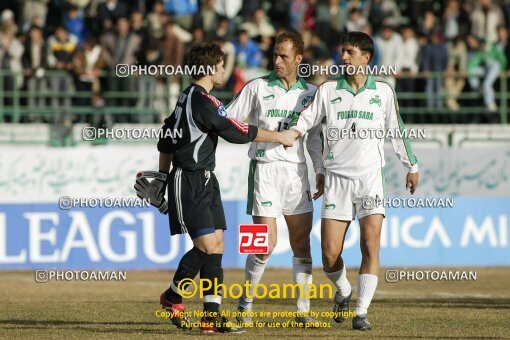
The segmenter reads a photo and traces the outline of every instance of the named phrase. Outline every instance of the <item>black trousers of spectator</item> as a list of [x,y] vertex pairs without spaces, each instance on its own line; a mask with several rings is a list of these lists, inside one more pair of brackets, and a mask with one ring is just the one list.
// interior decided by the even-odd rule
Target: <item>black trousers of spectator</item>
[[[83,81],[76,77],[74,82],[76,87],[77,95],[73,100],[73,106],[84,108],[90,108],[92,111],[91,105],[92,89],[93,83],[89,81]],[[90,113],[85,114],[79,113],[79,122],[86,122],[91,123],[93,118]],[[90,95],[84,96],[86,93],[90,93]]]
[[136,106],[137,99],[135,94],[129,98],[125,96],[126,92],[132,92],[136,91],[136,81],[133,76],[127,77],[118,77],[115,75],[111,75],[108,80],[108,90],[110,91],[117,92],[113,97],[108,100],[108,105],[111,107],[121,107],[125,109],[125,112],[121,112],[115,115],[115,121],[125,123],[133,123],[135,120],[132,114],[132,107]]
[[[409,78],[409,70],[403,69],[404,78],[397,79],[396,86],[396,91],[399,93],[407,93],[416,92],[416,80],[413,78]],[[415,109],[417,104],[414,99],[405,99],[399,98],[399,106],[403,108]],[[414,113],[405,116],[404,119],[406,122],[413,123],[417,122],[418,118],[416,114]]]
[[[7,76],[3,76],[3,91],[6,92],[12,92],[14,89],[14,78],[10,75],[5,75]],[[3,95],[3,105],[8,107],[12,107],[14,102],[12,96],[7,96]],[[9,113],[6,115],[4,115],[4,121],[7,122],[13,122],[14,119],[13,112],[9,110],[5,110],[5,113]]]
[[48,122],[48,118],[44,117],[44,111],[40,114],[35,113],[36,109],[38,111],[47,107],[47,95],[42,95],[42,93],[48,91],[48,81],[45,77],[40,78],[33,76],[25,78],[26,91],[28,91],[27,102],[29,108],[35,110],[30,112],[27,118],[29,122],[36,121],[43,121]]

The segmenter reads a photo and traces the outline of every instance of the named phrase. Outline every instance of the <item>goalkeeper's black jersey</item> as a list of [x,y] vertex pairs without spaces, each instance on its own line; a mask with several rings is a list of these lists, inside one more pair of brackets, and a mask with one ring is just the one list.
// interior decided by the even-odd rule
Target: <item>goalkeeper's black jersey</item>
[[258,132],[258,128],[235,119],[226,117],[226,111],[222,103],[210,94],[201,86],[193,84],[181,93],[175,108],[171,115],[166,119],[163,128],[163,133],[158,143],[158,150],[163,153],[173,153],[173,165],[190,171],[199,170],[215,170],[215,152],[219,136],[232,143],[243,144],[254,140]]

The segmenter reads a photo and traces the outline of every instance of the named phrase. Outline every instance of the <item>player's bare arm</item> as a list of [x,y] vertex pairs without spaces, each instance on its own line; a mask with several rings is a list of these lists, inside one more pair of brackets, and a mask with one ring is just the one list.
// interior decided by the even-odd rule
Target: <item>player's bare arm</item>
[[300,133],[298,131],[291,129],[290,130],[286,130],[278,133],[283,135],[279,138],[283,138],[288,144],[284,144],[284,146],[285,148],[290,147],[292,147],[294,142],[300,137]]
[[299,136],[299,132],[292,130],[287,130],[280,132],[269,131],[261,129],[259,129],[257,136],[255,140],[256,141],[272,142],[279,143],[286,147],[292,147],[295,141]]
[[324,186],[325,178],[324,174],[316,174],[316,187],[317,191],[315,192],[313,196],[314,200],[319,199],[317,198],[321,197],[324,192]]
[[159,170],[162,171],[169,173],[171,162],[173,158],[173,153],[166,153],[160,152],[159,159]]

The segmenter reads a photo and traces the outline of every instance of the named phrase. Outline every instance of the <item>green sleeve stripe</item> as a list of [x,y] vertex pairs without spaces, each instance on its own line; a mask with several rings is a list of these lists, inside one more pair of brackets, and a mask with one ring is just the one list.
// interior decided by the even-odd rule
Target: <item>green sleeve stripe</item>
[[300,113],[296,114],[297,113],[293,114],[292,118],[289,124],[289,128],[293,127],[294,126],[297,124],[297,120],[299,119]]
[[253,207],[254,182],[255,173],[255,169],[257,161],[255,160],[251,160],[250,162],[248,180],[248,184],[247,203],[247,207],[246,212],[248,215],[252,215]]
[[[324,151],[324,136],[322,131],[321,130],[320,134],[321,144],[321,155],[323,155]],[[321,129],[322,130],[322,127]]]
[[[384,81],[380,80],[376,81],[385,83],[392,89],[394,97],[394,101],[395,111],[397,116],[397,120],[399,127],[400,132],[403,134],[403,130],[405,130],[405,126],[399,113],[398,101],[396,93],[392,86],[388,83]],[[414,154],[411,147],[409,140],[407,137],[403,137],[403,142],[411,165],[415,165],[417,163],[417,159]]]
[[387,196],[386,178],[385,173],[385,167],[381,167],[381,174],[383,189],[383,193],[385,199]]
[[[409,159],[411,163],[411,165],[415,165],[417,163],[417,159],[413,153],[409,140],[407,137],[403,137],[403,142]],[[405,130],[405,127],[400,115],[396,110],[398,120],[399,128],[399,129],[403,134],[403,130]],[[395,96],[395,100],[396,102],[396,98]]]

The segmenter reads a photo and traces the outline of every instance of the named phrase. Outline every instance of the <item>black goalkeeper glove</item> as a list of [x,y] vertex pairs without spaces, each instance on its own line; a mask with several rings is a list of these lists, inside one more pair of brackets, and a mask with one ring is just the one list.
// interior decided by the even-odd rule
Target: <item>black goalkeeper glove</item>
[[[168,204],[165,198],[167,183],[168,173],[163,171],[156,172],[154,171],[142,171],[137,174],[137,178],[134,187],[136,191],[137,196],[142,199],[148,199],[151,205],[155,206],[163,214],[167,214],[168,210]],[[147,178],[155,178],[150,183]]]

